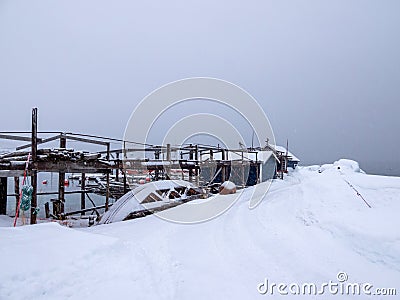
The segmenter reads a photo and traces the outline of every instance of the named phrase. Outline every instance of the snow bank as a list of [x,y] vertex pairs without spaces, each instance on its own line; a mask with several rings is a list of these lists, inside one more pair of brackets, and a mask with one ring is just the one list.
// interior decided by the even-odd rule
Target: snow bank
[[0,227],[11,227],[13,224],[14,219],[8,216],[2,215],[0,215]]
[[[281,180],[274,181],[266,197],[256,209],[248,210],[248,199],[263,197],[263,193],[253,187],[245,189],[233,207],[221,216],[208,222],[192,225],[181,225],[163,221],[154,216],[80,230],[64,228],[58,225],[50,224],[12,228],[0,228],[0,299],[214,299],[261,299],[256,286],[266,278],[271,282],[296,283],[313,282],[318,283],[335,281],[338,271],[346,272],[350,282],[368,282],[377,288],[396,288],[400,293],[400,219],[398,215],[400,208],[400,178],[367,175],[357,172],[357,166],[347,161],[339,161],[320,174],[316,168],[301,167]],[[326,294],[322,296],[286,296],[281,299],[395,299],[397,296],[348,296]],[[373,208],[368,207],[346,181],[352,184]],[[216,204],[238,195],[215,196]],[[172,209],[183,210],[188,203]],[[280,299],[275,295],[269,298]]]
[[337,161],[335,161],[333,165],[340,168],[341,169],[346,169],[350,170],[354,172],[360,172],[360,168],[358,162],[357,162],[353,160],[345,159],[341,159]]
[[336,161],[332,164],[324,164],[319,167],[318,166],[314,166],[306,167],[310,170],[314,170],[318,169],[319,173],[329,170],[340,170],[347,173],[349,172],[352,173],[352,172],[359,173],[365,173],[359,168],[359,163],[353,160],[347,159],[341,159],[337,161]]

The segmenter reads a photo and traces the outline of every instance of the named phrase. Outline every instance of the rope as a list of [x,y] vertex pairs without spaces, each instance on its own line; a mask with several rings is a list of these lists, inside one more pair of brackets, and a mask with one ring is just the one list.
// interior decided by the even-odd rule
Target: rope
[[362,199],[369,208],[371,208],[371,206],[364,198],[358,190],[349,182],[345,179],[342,179],[356,192],[357,196],[358,196]]
[[[18,204],[16,208],[16,213],[15,215],[13,227],[17,226],[16,225],[17,220],[19,215],[19,211],[21,203],[22,195],[22,190],[21,188],[20,192]],[[27,171],[31,155],[29,152],[27,159],[26,164],[25,162],[24,176],[22,185],[24,186],[26,181],[27,173]]]
[[[373,208],[371,206],[365,199],[359,191],[348,181],[342,177],[342,178],[349,186],[351,188],[356,192],[356,195],[360,197],[369,208]],[[339,171],[342,176],[345,175],[340,171]]]

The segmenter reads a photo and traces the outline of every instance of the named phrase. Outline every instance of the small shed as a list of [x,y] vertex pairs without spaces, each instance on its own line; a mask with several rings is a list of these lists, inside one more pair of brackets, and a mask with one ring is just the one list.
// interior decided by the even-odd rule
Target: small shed
[[276,167],[278,160],[277,156],[272,149],[259,148],[259,149],[238,150],[238,151],[231,150],[227,151],[222,150],[214,153],[205,153],[201,155],[200,170],[200,176],[205,182],[214,183],[222,183],[227,180],[234,182],[238,186],[251,186],[264,181],[274,178],[276,171]]

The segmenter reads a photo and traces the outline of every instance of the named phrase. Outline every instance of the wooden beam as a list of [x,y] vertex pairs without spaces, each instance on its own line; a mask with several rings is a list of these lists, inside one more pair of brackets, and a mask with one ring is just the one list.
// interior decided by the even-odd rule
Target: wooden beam
[[[0,177],[16,177],[23,176],[24,172],[23,170],[0,170]],[[30,172],[27,173],[29,173],[28,176],[30,175]]]
[[65,173],[107,173],[111,172],[111,167],[101,164],[94,162],[92,163],[86,162],[86,166],[84,163],[70,162],[62,162],[59,161],[55,162],[38,162],[38,169],[42,172],[57,172],[61,171]]
[[[69,191],[65,191],[65,194],[75,194],[90,193],[94,193],[94,190],[96,189],[89,189],[85,190],[79,190]],[[58,191],[53,191],[55,192],[38,192],[37,195],[57,195],[58,193]],[[15,194],[9,194],[6,196],[17,196],[17,194],[13,193]]]
[[36,167],[37,157],[37,145],[38,141],[37,136],[37,119],[38,117],[37,112],[37,108],[33,108],[32,111],[32,134],[31,141],[32,143],[31,148],[32,164],[35,168],[32,171],[31,182],[33,189],[32,197],[31,202],[31,214],[30,223],[32,224],[36,224],[36,219],[37,197],[37,171]]
[[[24,141],[31,142],[31,138],[29,137],[18,136],[10,135],[0,134],[0,139],[6,139],[20,141]],[[39,140],[41,140],[40,138]]]
[[[97,213],[98,213],[97,210],[105,208],[105,205],[100,205],[102,206],[95,206],[90,208],[86,208],[82,210],[78,210],[65,213],[60,214],[59,217],[62,219],[68,216],[85,212],[93,211],[93,210]],[[112,204],[108,205],[111,206],[112,206]]]
[[66,138],[70,140],[73,140],[82,142],[95,144],[102,145],[106,146],[110,144],[107,142],[100,141],[84,138],[77,137],[69,135],[65,135]]
[[[60,137],[60,135],[57,135],[49,138],[43,139],[38,140],[38,144],[42,144],[59,139]],[[16,150],[20,150],[31,147],[32,146],[31,142],[30,144],[23,145],[16,147]]]

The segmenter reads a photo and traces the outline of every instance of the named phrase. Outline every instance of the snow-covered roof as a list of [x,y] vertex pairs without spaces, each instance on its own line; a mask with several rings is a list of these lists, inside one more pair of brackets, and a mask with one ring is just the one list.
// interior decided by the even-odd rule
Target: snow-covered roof
[[[282,146],[276,145],[271,145],[272,148],[275,148],[275,150],[283,153],[286,153],[286,148]],[[294,154],[289,151],[288,152],[288,156],[292,157],[291,160],[294,161],[299,161],[301,160],[297,158]]]

